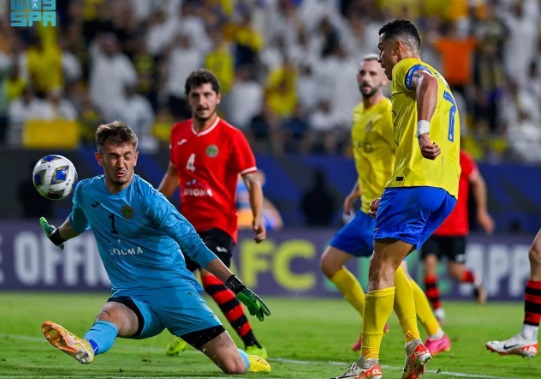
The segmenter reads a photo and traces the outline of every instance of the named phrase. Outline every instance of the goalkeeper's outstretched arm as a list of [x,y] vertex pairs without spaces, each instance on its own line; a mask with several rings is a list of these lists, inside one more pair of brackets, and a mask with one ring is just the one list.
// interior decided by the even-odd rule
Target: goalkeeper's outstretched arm
[[44,217],[40,217],[40,224],[43,230],[52,243],[62,248],[64,247],[63,243],[66,241],[79,235],[72,227],[69,219],[66,219],[63,224],[59,228],[49,223]]

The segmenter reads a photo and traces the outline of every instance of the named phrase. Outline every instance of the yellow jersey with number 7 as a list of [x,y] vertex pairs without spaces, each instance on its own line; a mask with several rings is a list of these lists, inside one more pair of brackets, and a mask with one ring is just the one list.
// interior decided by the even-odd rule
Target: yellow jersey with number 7
[[[392,72],[392,97],[393,135],[396,146],[396,161],[393,175],[387,183],[385,187],[407,187],[424,186],[441,188],[457,199],[458,194],[458,187],[460,172],[460,120],[455,100],[446,81],[434,68],[418,59],[414,58],[408,58],[402,60],[395,65]],[[423,157],[416,137],[417,125],[417,104],[415,92],[412,86],[413,74],[420,69],[426,71],[436,78],[438,84],[437,103],[435,111],[430,123],[430,140],[440,147],[441,153],[436,159],[430,160]]]

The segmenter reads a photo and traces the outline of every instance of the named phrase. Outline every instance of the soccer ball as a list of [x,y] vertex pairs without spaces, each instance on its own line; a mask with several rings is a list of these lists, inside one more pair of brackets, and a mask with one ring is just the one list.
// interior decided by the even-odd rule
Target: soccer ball
[[44,197],[51,200],[60,200],[64,199],[70,195],[78,178],[75,167],[71,161],[63,156],[51,154],[44,157],[39,160],[34,167],[32,175],[33,183],[39,193]]

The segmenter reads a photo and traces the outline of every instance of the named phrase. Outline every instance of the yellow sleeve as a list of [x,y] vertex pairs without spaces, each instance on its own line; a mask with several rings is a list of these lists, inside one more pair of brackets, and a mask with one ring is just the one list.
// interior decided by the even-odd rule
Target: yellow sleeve
[[411,83],[413,78],[413,74],[419,69],[423,69],[430,73],[430,71],[420,60],[414,59],[405,59],[397,63],[397,64],[393,69],[393,88],[400,91],[413,91]]

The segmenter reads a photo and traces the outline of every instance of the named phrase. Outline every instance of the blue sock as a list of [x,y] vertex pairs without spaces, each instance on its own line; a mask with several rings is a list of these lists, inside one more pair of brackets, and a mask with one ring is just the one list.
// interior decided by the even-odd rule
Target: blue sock
[[96,355],[99,354],[104,353],[111,348],[118,333],[118,330],[114,324],[108,321],[98,320],[94,324],[87,332],[84,337],[91,345]]
[[250,366],[250,362],[247,353],[240,349],[238,349],[240,355],[244,362],[245,362],[246,368],[245,372],[247,372]]

